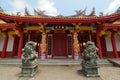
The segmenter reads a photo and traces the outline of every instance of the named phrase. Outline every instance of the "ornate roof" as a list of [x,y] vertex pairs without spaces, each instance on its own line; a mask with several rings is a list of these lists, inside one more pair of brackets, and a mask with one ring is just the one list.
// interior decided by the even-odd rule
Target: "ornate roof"
[[25,15],[23,16],[20,15],[20,11],[19,13],[18,11],[16,15],[12,14],[8,14],[4,12],[4,11],[0,6],[0,19],[6,22],[7,23],[34,23],[32,24],[41,23],[56,24],[67,24],[76,23],[87,24],[85,23],[89,24],[93,23],[96,24],[100,24],[98,25],[105,23],[112,23],[120,19],[120,14],[119,9],[120,11],[119,7],[118,9],[115,13],[108,15],[104,15],[104,17],[102,12],[101,11],[100,16],[96,16],[95,12],[95,8],[94,7],[89,15],[86,15],[86,8],[82,10],[75,10],[76,14],[71,16],[65,16],[61,15],[55,16],[50,16],[45,14],[45,11],[42,11],[38,9],[34,9],[34,15],[31,15],[28,11],[26,7],[25,10]]
[[96,16],[86,17],[88,16],[84,17],[72,17],[58,16],[48,16],[50,17],[46,16],[48,17],[44,16],[25,16],[13,15],[7,14],[3,12],[0,12],[0,19],[5,21],[8,22],[17,22],[32,23],[46,23],[55,24],[62,23],[60,24],[64,23],[63,24],[67,23],[65,24],[70,23],[111,23],[119,19],[120,19],[120,13],[115,13],[110,15],[104,16]]

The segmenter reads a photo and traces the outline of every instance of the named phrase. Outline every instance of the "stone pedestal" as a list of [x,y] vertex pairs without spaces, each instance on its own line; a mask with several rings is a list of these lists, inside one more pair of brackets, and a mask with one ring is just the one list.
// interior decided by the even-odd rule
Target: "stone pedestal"
[[79,59],[79,54],[77,53],[74,54],[74,59],[77,60]]
[[99,77],[98,72],[98,66],[87,66],[83,65],[82,68],[82,73],[87,77]]
[[22,65],[21,67],[22,71],[21,72],[20,77],[26,77],[24,76],[29,77],[31,77],[35,75],[38,70],[38,64],[36,63],[37,64],[29,65]]

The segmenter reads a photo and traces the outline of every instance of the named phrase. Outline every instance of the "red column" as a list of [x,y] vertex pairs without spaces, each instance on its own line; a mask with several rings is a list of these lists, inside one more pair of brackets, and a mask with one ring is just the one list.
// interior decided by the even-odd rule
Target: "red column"
[[31,32],[29,30],[27,36],[27,41],[30,41],[31,39]]
[[6,34],[5,37],[3,47],[1,57],[4,58],[6,57],[6,52],[8,41],[8,34]]
[[19,42],[18,51],[17,58],[20,59],[21,57],[22,48],[23,44],[23,34],[21,34],[20,37]]
[[105,36],[103,37],[104,39],[104,48],[105,56],[108,57],[107,51],[106,42]]
[[89,40],[92,41],[92,36],[90,31],[89,34]]
[[100,38],[97,32],[96,35],[96,41],[98,49],[98,54],[100,59],[102,59],[102,54],[101,47]]
[[118,58],[118,55],[116,45],[115,39],[113,33],[111,36],[111,40],[113,49],[115,59],[116,58]]
[[12,58],[15,54],[16,48],[17,43],[16,45],[17,42],[16,35],[12,36],[14,37],[14,40],[12,52]]

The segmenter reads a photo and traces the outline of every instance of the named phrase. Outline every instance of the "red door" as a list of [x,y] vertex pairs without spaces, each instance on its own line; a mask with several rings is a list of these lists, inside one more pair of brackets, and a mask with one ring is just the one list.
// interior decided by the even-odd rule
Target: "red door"
[[54,34],[53,37],[53,52],[52,56],[54,57],[55,56],[59,56],[57,57],[62,56],[67,56],[67,35],[65,34],[60,34],[62,33],[58,34]]

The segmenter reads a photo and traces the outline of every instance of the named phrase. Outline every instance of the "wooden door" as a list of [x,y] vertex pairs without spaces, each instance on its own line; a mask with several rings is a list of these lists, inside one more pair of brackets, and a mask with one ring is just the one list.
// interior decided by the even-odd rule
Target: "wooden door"
[[67,56],[67,35],[65,34],[54,34],[53,37],[53,52],[52,56],[54,57],[55,56]]

